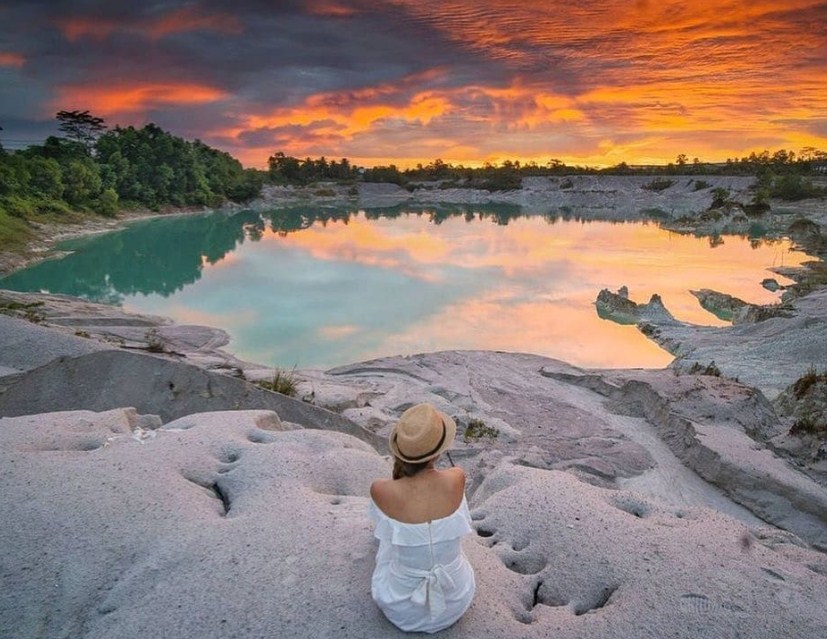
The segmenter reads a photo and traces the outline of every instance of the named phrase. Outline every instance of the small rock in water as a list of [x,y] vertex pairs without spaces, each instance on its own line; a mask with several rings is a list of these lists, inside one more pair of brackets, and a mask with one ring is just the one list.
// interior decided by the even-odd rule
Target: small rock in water
[[775,278],[765,278],[761,283],[762,287],[772,292],[775,292],[782,288]]

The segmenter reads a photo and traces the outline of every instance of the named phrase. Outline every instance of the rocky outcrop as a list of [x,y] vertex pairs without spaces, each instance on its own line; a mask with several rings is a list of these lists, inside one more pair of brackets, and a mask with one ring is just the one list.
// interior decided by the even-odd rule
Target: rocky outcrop
[[115,350],[106,350],[76,357],[61,357],[43,366],[11,378],[2,378],[5,388],[0,395],[0,416],[17,416],[44,412],[78,410],[103,411],[125,406],[135,407],[140,413],[158,415],[164,423],[198,412],[211,411],[257,409],[275,410],[287,421],[303,424],[307,427],[349,433],[382,450],[384,442],[344,417],[321,408],[258,387],[243,380],[216,373],[188,364],[161,359],[147,355]]
[[736,323],[742,311],[751,305],[736,297],[709,289],[702,289],[698,290],[690,290],[690,293],[698,299],[702,307],[720,319],[729,322]]
[[768,441],[774,450],[788,455],[792,458],[813,468],[827,482],[827,368],[820,372],[814,367],[806,372],[777,397],[773,403],[778,413],[785,421],[785,430]]
[[4,376],[15,374],[44,365],[61,356],[78,356],[111,348],[97,341],[85,339],[42,326],[25,319],[0,315],[0,335],[2,335],[2,349],[0,349],[0,386],[2,386]]
[[607,409],[643,417],[657,429],[659,436],[683,463],[763,520],[795,533],[827,552],[827,481],[822,485],[798,471],[756,441],[771,439],[785,430],[768,401],[759,393],[735,383],[708,376],[682,375],[664,375],[629,372],[582,376],[546,371],[545,374],[601,392],[609,399]]
[[596,309],[599,317],[621,324],[636,324],[642,322],[677,323],[674,317],[665,307],[659,295],[654,293],[647,304],[638,304],[629,299],[627,287],[622,287],[616,294],[607,289],[602,289],[599,293],[596,300]]
[[644,175],[573,175],[569,176],[535,176],[523,178],[521,188],[506,190],[490,190],[439,181],[410,184],[406,189],[391,183],[360,183],[355,188],[329,183],[321,183],[308,187],[266,185],[259,199],[249,206],[261,209],[311,202],[315,205],[328,206],[356,203],[363,208],[371,208],[412,204],[506,204],[530,207],[533,212],[566,214],[573,212],[584,219],[649,219],[670,220],[704,211],[710,206],[715,188],[727,189],[731,198],[746,201],[752,197],[749,190],[754,181],[752,177],[730,176],[670,176],[666,180]]
[[795,315],[793,307],[788,303],[764,305],[751,304],[733,296],[709,289],[690,290],[690,293],[699,300],[702,307],[714,315],[719,319],[730,322],[735,325],[760,322],[775,317],[791,317]]
[[[665,317],[659,312],[645,316],[634,311],[641,306],[610,293],[612,303],[619,302],[621,310],[627,307],[634,309],[627,316],[636,319],[639,329],[676,358],[670,366],[678,370],[687,371],[699,366],[704,367],[713,362],[723,375],[740,380],[759,389],[771,400],[803,374],[810,365],[821,366],[827,362],[827,289],[822,288],[783,304],[767,307],[751,305],[740,310],[738,325],[724,328],[701,326],[675,321],[667,311]],[[598,310],[602,317],[618,321],[611,313]],[[619,321],[627,319],[621,314]]]

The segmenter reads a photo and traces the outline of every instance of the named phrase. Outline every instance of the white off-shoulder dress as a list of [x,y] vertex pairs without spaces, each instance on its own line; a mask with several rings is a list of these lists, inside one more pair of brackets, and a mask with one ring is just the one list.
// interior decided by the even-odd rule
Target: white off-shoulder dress
[[398,521],[386,515],[370,499],[369,516],[375,525],[374,536],[380,541],[372,581],[372,596],[387,618],[401,630],[434,633],[455,623],[469,607],[475,592],[475,580],[473,570],[461,549],[461,538],[472,532],[470,515],[464,495],[460,507],[451,515],[424,523],[411,524]]

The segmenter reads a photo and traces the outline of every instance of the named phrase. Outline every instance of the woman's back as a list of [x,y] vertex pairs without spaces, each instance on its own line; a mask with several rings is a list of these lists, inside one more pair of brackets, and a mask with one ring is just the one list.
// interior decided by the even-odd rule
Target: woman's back
[[380,510],[388,516],[402,523],[421,523],[449,516],[458,509],[464,496],[465,474],[461,468],[453,467],[446,470],[428,469],[412,477],[405,477],[395,480],[377,480],[371,487],[371,497]]
[[390,517],[371,501],[369,513],[375,525],[374,536],[380,541],[372,581],[372,596],[387,618],[399,628],[406,631],[435,632],[454,624],[469,607],[475,592],[475,581],[473,571],[461,549],[461,538],[472,532],[467,503],[463,496],[458,508],[446,516],[425,522],[406,523]]

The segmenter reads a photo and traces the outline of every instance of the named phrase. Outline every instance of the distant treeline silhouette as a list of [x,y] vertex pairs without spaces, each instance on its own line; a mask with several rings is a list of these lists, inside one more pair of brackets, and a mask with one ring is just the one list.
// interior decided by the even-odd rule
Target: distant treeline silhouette
[[623,163],[604,169],[568,165],[554,158],[543,164],[507,160],[499,164],[488,163],[475,169],[438,160],[401,170],[396,165],[360,167],[345,158],[330,161],[324,157],[299,159],[278,151],[269,157],[267,170],[245,169],[237,159],[198,140],[190,141],[174,136],[152,123],[140,128],[118,126],[109,130],[103,119],[84,111],[59,111],[56,115],[62,136],[50,136],[44,143],[9,152],[0,145],[0,247],[10,245],[29,232],[23,221],[50,214],[67,215],[77,211],[112,216],[121,208],[150,208],[199,206],[216,207],[228,201],[245,202],[258,196],[264,183],[303,185],[326,180],[350,185],[362,182],[391,182],[412,190],[428,183],[431,188],[473,188],[497,191],[520,189],[523,177],[586,174],[632,175],[638,174],[757,175],[756,201],[774,196],[792,200],[824,194],[824,190],[814,186],[808,176],[827,171],[827,153],[808,146],[797,153],[785,150],[760,152],[714,164],[680,154],[674,162],[661,166],[634,166]]
[[488,163],[475,168],[456,165],[437,159],[425,165],[417,164],[415,168],[401,169],[394,164],[365,168],[352,164],[347,158],[328,160],[324,157],[299,159],[278,151],[268,159],[268,180],[273,183],[304,185],[321,181],[356,182],[360,181],[393,183],[413,190],[426,182],[436,183],[437,188],[473,188],[491,191],[506,191],[520,188],[524,177],[537,176],[594,175],[752,175],[759,177],[757,189],[762,192],[759,199],[771,196],[792,199],[823,195],[823,189],[816,188],[806,177],[827,172],[827,153],[808,146],[797,154],[793,151],[781,150],[775,152],[765,151],[719,163],[702,162],[698,157],[690,161],[685,154],[678,155],[675,162],[664,165],[633,166],[624,162],[608,168],[568,165],[555,158],[543,164],[507,160],[499,164]]

